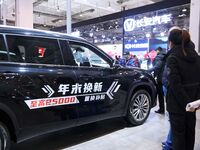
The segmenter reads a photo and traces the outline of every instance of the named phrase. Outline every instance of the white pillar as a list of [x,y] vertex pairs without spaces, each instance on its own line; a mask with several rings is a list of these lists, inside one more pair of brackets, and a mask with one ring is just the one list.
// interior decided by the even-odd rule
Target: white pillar
[[33,0],[15,0],[16,4],[16,10],[15,8],[16,12],[16,21],[15,25],[21,27],[33,28]]
[[200,0],[191,0],[190,13],[190,32],[192,41],[195,43],[195,47],[197,48],[195,48],[199,53],[200,51]]
[[2,12],[3,20],[3,25],[6,25],[6,19],[7,15],[6,17],[7,11],[6,7],[7,9],[7,5],[5,3],[2,8]]
[[7,9],[7,4],[5,0],[0,0],[1,8],[0,7],[1,11],[1,16],[0,16],[3,20],[1,21],[3,21],[3,25],[6,25]]
[[66,23],[67,33],[70,34],[71,34],[71,29],[72,31],[71,26],[71,0],[67,0],[67,9],[66,14],[67,12],[66,17],[67,15],[66,21],[67,19]]

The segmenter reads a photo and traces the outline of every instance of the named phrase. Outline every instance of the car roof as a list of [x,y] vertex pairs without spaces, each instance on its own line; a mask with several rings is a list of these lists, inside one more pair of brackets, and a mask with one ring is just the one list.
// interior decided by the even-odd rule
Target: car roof
[[[0,33],[10,34],[19,35],[29,36],[42,37],[52,38],[61,39],[66,39],[70,40],[81,41],[85,43],[90,43],[88,42],[84,39],[80,37],[77,37],[63,33],[55,32],[51,31],[41,30],[36,29],[26,28],[11,26],[0,25]],[[109,56],[107,54],[107,57],[109,57],[109,59],[114,60]],[[106,53],[101,50],[101,53],[104,53],[106,55]],[[97,47],[94,45],[93,45],[93,46]]]
[[77,37],[63,33],[49,31],[34,29],[28,28],[16,27],[12,26],[8,26],[0,25],[0,33],[6,33],[15,34],[24,35],[39,36],[44,37],[57,38],[68,39],[82,41],[86,42],[87,41],[82,38],[78,37]]

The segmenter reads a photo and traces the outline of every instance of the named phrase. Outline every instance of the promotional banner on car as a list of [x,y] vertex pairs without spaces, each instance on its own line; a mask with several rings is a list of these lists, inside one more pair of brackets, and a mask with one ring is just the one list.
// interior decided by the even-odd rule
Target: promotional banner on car
[[[121,85],[121,84],[118,83],[118,80],[115,81],[112,82],[112,83],[107,90],[108,91],[102,91],[104,83],[103,82],[99,82],[91,83],[92,82],[82,84],[78,83],[72,84],[60,84],[56,90],[54,89],[49,85],[44,85],[41,89],[43,92],[47,94],[47,98],[40,98],[28,100],[25,100],[26,105],[30,108],[28,109],[35,109],[49,107],[64,105],[76,104],[79,103],[78,97],[84,97],[84,102],[95,101],[105,100],[107,95],[108,99],[112,100],[114,99],[114,95],[119,89]],[[54,97],[55,93],[57,96],[58,94],[62,96]]]

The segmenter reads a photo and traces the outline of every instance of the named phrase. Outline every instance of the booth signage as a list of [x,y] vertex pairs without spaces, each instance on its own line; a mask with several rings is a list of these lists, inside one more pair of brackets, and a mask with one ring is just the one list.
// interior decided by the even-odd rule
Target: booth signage
[[142,48],[148,48],[148,43],[138,43],[134,44],[127,44],[125,45],[125,49],[126,49],[139,48],[137,49]]
[[125,50],[126,52],[133,51],[147,51],[149,46],[149,43],[147,39],[142,39],[144,40],[136,40],[138,41],[130,40],[132,41],[125,40],[124,44]]
[[165,24],[171,22],[171,14],[164,14],[166,15],[159,16],[149,17],[145,17],[141,19],[136,20],[131,18],[126,19],[124,22],[124,30],[128,32],[131,31],[132,31],[136,28],[138,28],[148,26],[156,25],[161,24]]

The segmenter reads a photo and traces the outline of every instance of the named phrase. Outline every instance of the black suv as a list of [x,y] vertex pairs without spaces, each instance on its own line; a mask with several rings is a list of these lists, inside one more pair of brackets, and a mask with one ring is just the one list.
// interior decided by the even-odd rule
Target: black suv
[[134,68],[125,68],[115,64],[115,61],[105,53],[95,46],[83,39],[53,32],[24,29],[13,27],[0,26],[0,150],[10,150],[11,140],[18,143],[30,138],[40,135],[84,124],[111,118],[116,117],[125,117],[127,121],[133,125],[141,125],[147,118],[151,109],[155,104],[156,91],[154,79],[143,70]]

